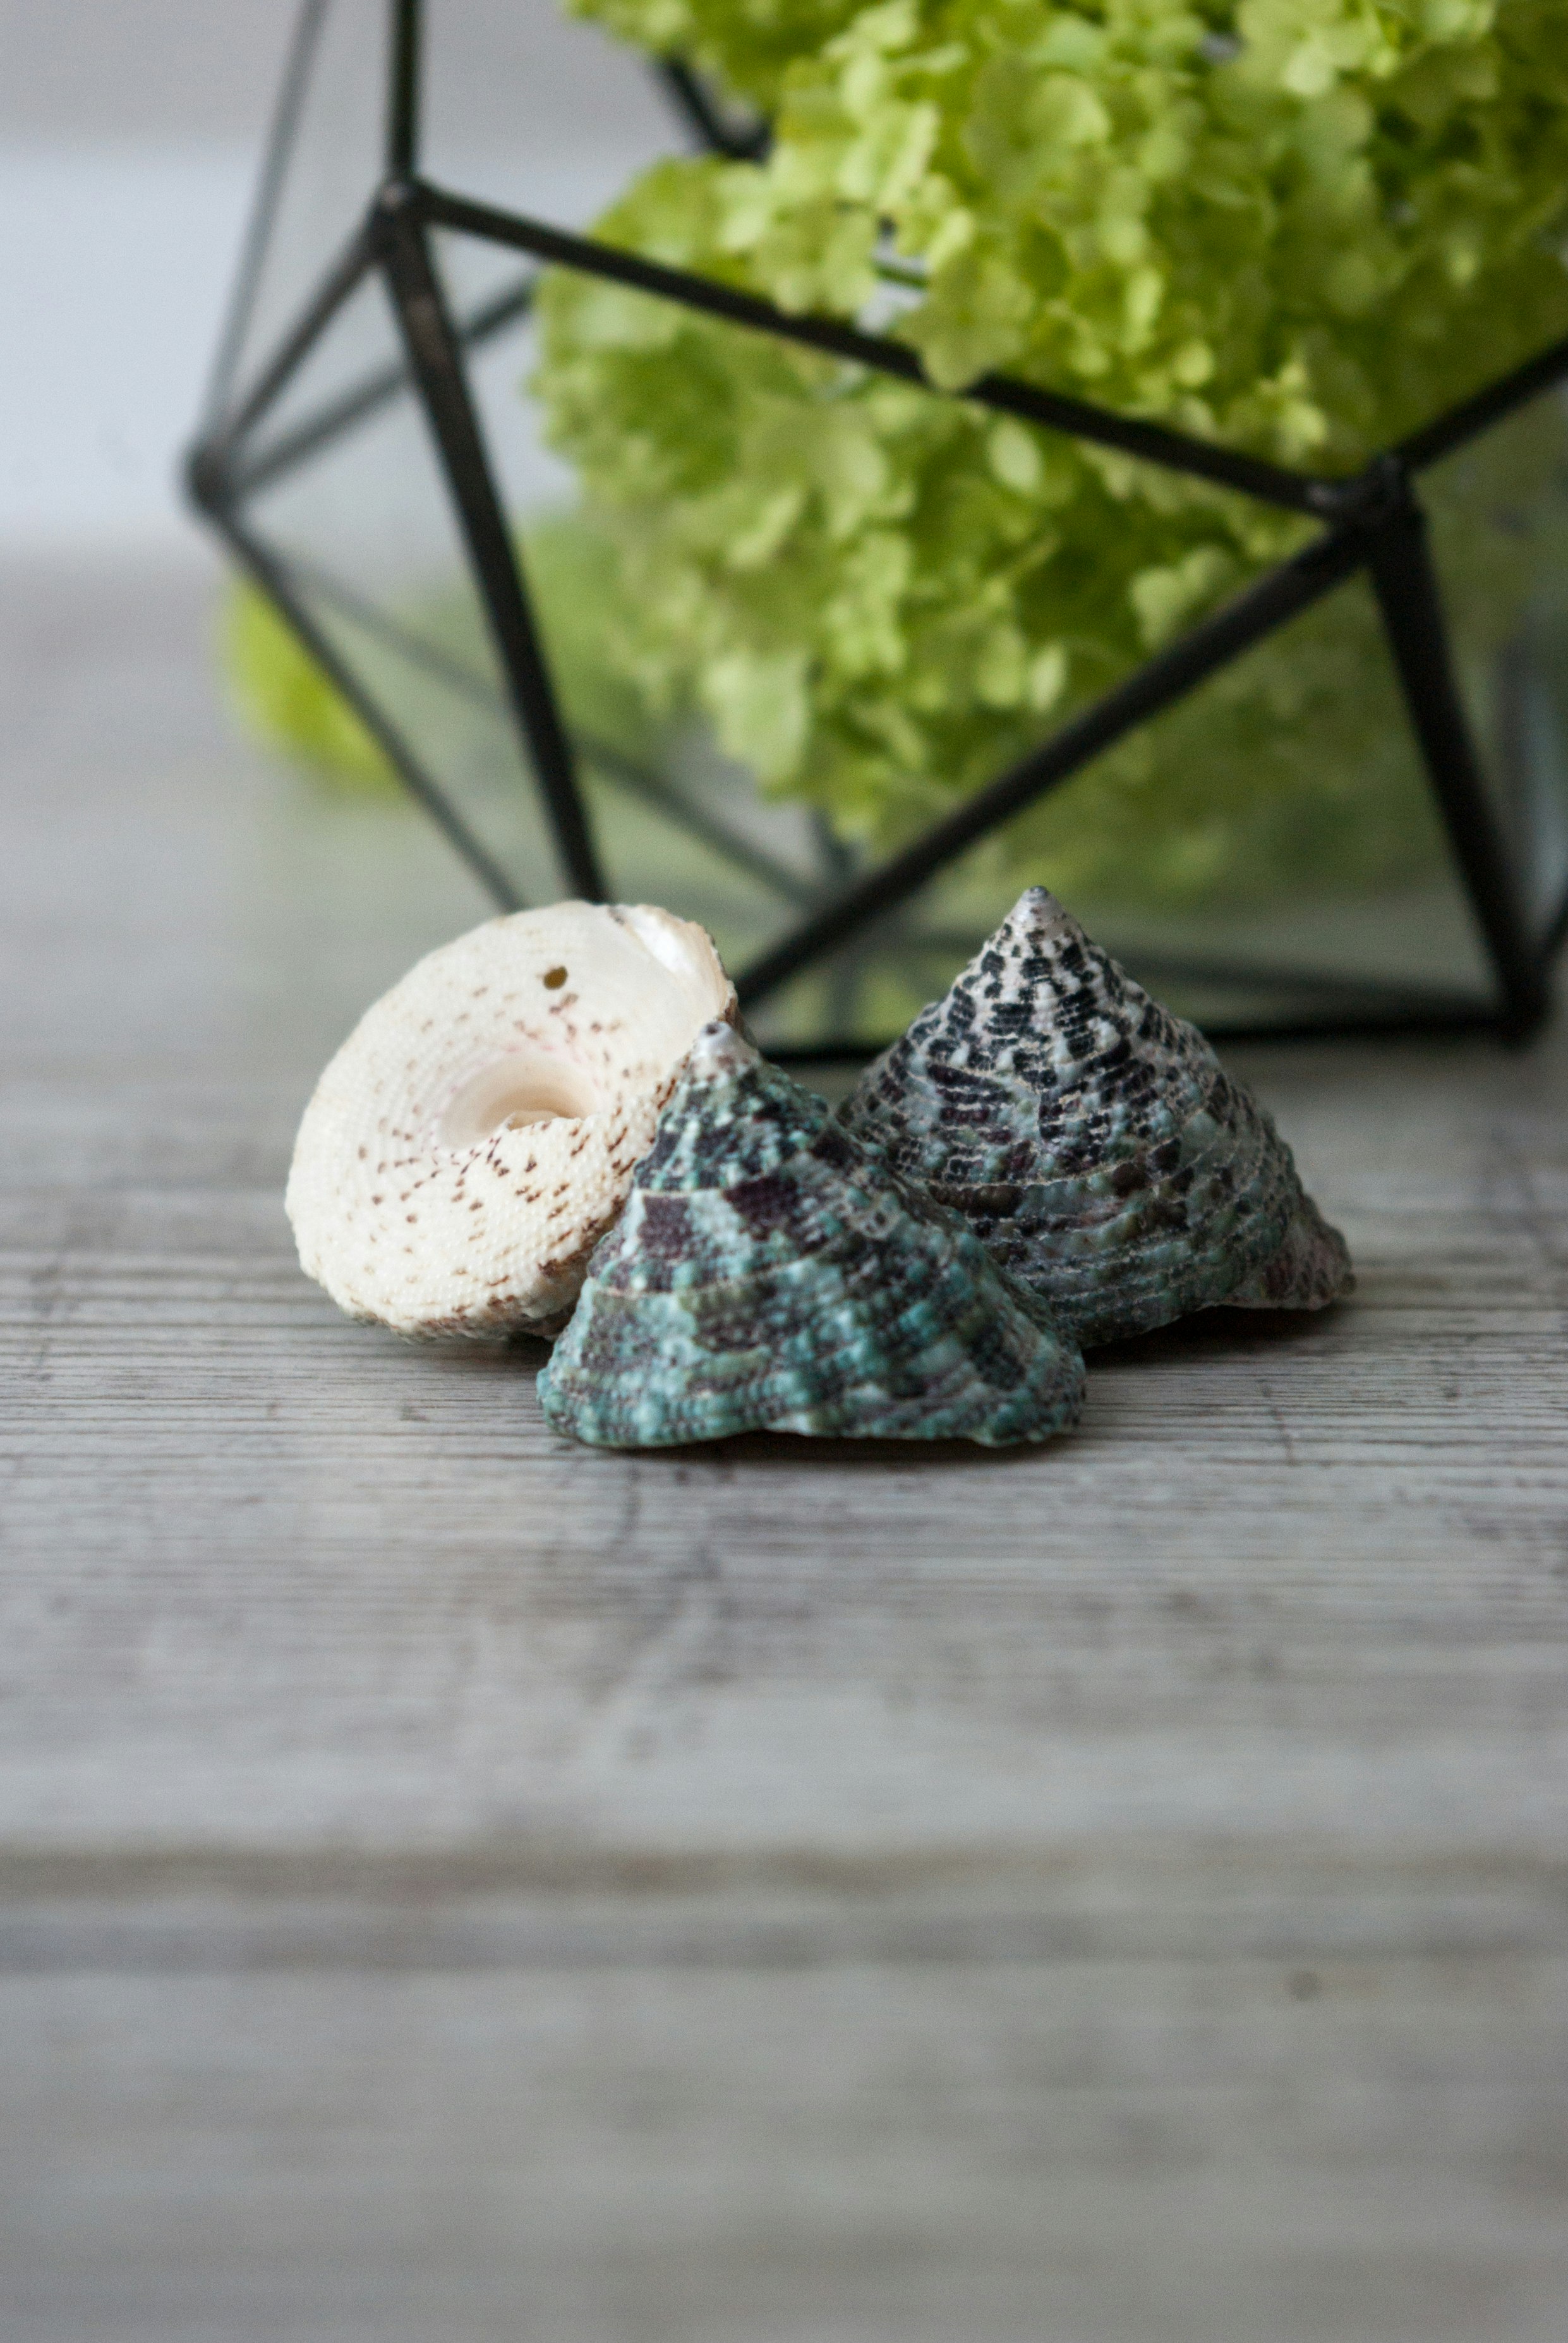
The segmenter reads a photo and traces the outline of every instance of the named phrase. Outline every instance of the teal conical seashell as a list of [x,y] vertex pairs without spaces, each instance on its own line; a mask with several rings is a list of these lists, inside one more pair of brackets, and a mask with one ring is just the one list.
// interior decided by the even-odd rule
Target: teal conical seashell
[[962,1223],[899,1180],[846,1134],[825,1104],[757,1055],[728,1024],[716,1021],[699,1034],[617,1227],[598,1248],[574,1315],[538,1383],[545,1413],[553,1427],[597,1444],[630,1449],[712,1440],[753,1430],[922,1439],[965,1438],[992,1445],[1041,1440],[1071,1423],[1081,1405],[1083,1363],[1041,1302],[1011,1284]]
[[1348,1250],[1303,1192],[1292,1158],[1268,1115],[1225,1071],[1200,1032],[1153,1001],[1043,889],[1031,889],[950,990],[865,1074],[839,1111],[845,1127],[902,1175],[963,1215],[1000,1264],[1050,1302],[1060,1323],[1087,1345],[1141,1332],[1217,1303],[1281,1309],[1318,1309],[1351,1290]]

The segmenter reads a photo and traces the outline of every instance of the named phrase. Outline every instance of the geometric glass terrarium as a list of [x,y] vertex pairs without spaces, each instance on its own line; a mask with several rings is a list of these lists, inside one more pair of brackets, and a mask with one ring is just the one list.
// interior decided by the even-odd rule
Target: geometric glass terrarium
[[[771,799],[699,729],[657,734],[604,689],[579,688],[599,589],[567,523],[572,483],[544,447],[526,394],[540,271],[567,269],[926,388],[914,351],[867,325],[784,313],[764,299],[611,246],[581,231],[626,171],[671,141],[755,153],[765,133],[727,114],[689,72],[594,50],[618,138],[542,171],[517,130],[517,96],[588,31],[462,0],[304,0],[206,418],[188,468],[193,498],[400,777],[504,909],[576,895],[662,903],[714,931],[758,1033],[779,1056],[824,1060],[880,1046],[947,983],[1028,882],[1053,884],[1131,971],[1220,1035],[1483,1027],[1522,1039],[1542,1020],[1568,900],[1568,343],[1554,347],[1344,478],[1322,478],[997,375],[967,387],[965,400],[1300,516],[1301,548],[1041,735],[974,792],[876,853],[849,842],[819,811]],[[1313,775],[1313,789],[1227,801],[1224,820],[1302,874],[1288,896],[1202,885],[1206,756]],[[1097,828],[1077,807],[1136,800],[1151,779],[1191,792],[1189,895],[1145,868],[1135,821]]]

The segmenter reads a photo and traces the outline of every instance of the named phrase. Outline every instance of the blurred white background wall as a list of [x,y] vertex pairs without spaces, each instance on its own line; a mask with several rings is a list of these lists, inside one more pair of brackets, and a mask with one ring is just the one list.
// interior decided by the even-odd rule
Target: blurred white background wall
[[288,0],[0,0],[0,541],[10,554],[138,550],[167,553],[196,543],[179,508],[174,468],[197,407],[293,11]]
[[[201,539],[181,508],[176,467],[199,407],[298,0],[0,0],[0,551],[8,556],[134,554],[198,558]],[[496,62],[474,81],[475,134],[528,155],[568,215],[585,217],[648,149],[658,109],[639,68],[587,28],[564,22],[553,0],[436,0],[448,23],[459,13],[475,54]],[[369,0],[336,0],[371,22]]]

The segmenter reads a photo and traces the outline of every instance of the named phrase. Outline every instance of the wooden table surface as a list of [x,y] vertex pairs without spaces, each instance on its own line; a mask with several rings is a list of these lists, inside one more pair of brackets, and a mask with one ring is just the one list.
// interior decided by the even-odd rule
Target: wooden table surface
[[12,2343],[1555,2343],[1568,2329],[1568,1068],[1561,1036],[1518,1058],[1480,1043],[1244,1054],[1362,1272],[1354,1306],[1292,1328],[1220,1316],[1097,1357],[1082,1431],[1040,1453],[918,1453],[774,1440],[639,1459],[580,1451],[546,1431],[532,1392],[540,1353],[415,1349],[345,1322],[297,1270],[279,1200],[293,1127],[319,1064],[384,984],[485,908],[415,816],[328,800],[235,741],[205,675],[208,590],[184,577],[30,568],[0,587],[5,1403],[0,1441],[0,2335]]

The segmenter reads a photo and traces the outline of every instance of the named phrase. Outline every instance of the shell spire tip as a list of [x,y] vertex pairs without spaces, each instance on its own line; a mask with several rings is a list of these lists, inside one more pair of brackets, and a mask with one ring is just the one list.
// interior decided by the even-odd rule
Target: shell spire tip
[[1043,943],[1063,935],[1081,935],[1079,923],[1049,889],[1037,885],[1023,891],[1004,923],[1004,932],[1017,938]]
[[717,1080],[743,1071],[759,1063],[759,1052],[725,1017],[717,1017],[706,1023],[694,1037],[685,1068],[688,1073],[699,1079]]

